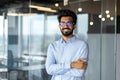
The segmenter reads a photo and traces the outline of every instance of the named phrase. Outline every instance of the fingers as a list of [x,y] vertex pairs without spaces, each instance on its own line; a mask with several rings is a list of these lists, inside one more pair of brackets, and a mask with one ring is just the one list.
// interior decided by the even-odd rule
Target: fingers
[[85,63],[84,64],[82,67],[82,69],[86,70],[88,65],[89,64]]
[[70,64],[71,68],[82,69],[84,69],[84,71],[87,67],[88,62],[87,64],[87,62],[83,62],[83,61],[78,60],[76,61],[75,61]]

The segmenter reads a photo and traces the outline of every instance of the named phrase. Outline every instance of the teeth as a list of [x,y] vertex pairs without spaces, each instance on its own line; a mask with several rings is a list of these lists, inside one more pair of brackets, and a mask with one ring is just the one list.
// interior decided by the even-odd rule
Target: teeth
[[65,30],[70,30],[68,29],[62,29]]
[[69,31],[69,29],[64,29],[64,31]]

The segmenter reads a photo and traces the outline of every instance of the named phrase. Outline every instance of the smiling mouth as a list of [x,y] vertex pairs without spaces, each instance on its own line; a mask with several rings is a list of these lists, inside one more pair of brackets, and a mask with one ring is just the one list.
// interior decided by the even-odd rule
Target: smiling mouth
[[61,30],[71,30],[68,28],[64,28]]
[[64,29],[61,31],[68,32],[71,30],[69,29]]

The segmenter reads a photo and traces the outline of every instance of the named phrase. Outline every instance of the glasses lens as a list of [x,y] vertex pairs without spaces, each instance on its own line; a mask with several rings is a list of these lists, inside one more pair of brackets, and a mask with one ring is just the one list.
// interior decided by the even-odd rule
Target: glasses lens
[[65,25],[69,26],[73,26],[73,23],[71,22],[62,22],[58,23],[62,26],[66,26]]
[[66,25],[65,24],[65,22],[60,22],[59,24],[62,26]]

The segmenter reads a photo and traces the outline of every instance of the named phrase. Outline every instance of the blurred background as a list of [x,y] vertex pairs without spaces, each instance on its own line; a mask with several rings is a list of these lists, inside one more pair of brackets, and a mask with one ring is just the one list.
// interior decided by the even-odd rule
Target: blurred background
[[45,66],[46,54],[48,45],[55,40],[59,39],[61,35],[61,33],[59,30],[58,26],[59,24],[57,20],[57,12],[62,9],[70,9],[74,11],[77,15],[78,19],[77,26],[76,30],[74,32],[77,36],[83,40],[87,41],[89,46],[89,63],[85,76],[85,80],[119,80],[120,78],[120,69],[117,67],[120,67],[120,62],[119,64],[120,58],[120,0],[0,0],[0,80],[51,80],[51,75],[46,74]]

